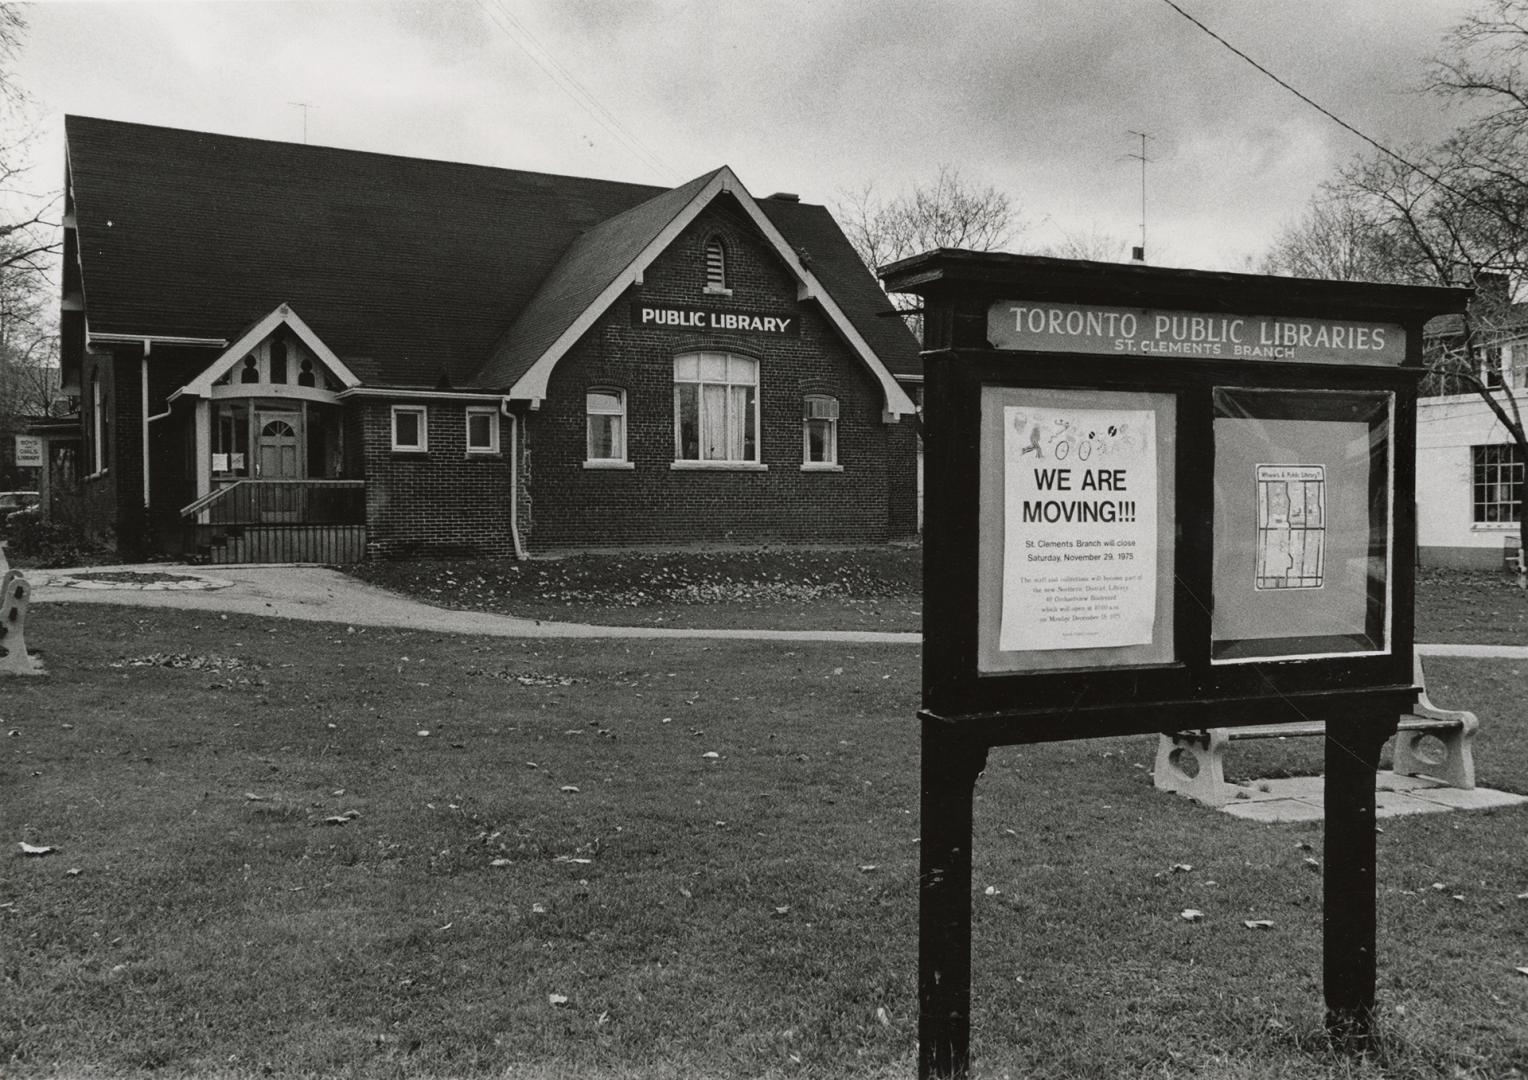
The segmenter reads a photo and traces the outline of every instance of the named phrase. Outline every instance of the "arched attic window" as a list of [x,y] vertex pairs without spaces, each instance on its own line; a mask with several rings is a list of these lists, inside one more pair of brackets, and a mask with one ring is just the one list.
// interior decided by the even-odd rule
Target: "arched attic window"
[[705,293],[731,294],[727,282],[727,256],[726,245],[720,236],[713,236],[707,242],[705,248],[706,278]]

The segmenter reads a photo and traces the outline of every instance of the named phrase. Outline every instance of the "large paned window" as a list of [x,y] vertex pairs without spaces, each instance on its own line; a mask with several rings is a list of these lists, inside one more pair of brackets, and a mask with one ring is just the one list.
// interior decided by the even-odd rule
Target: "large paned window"
[[1523,476],[1523,460],[1516,444],[1476,445],[1472,449],[1472,487],[1473,521],[1478,524],[1519,522],[1521,518],[1520,486]]
[[626,404],[624,391],[616,388],[591,388],[586,395],[586,424],[587,430],[586,461],[591,464],[622,463],[626,461]]
[[754,464],[759,463],[758,362],[750,358],[715,352],[699,352],[675,358],[675,460],[724,464]]

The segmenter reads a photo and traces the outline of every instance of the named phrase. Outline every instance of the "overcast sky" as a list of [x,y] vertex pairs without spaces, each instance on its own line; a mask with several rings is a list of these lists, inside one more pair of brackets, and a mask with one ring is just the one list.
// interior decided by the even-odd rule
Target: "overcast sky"
[[[46,3],[28,8],[30,27],[18,74],[43,113],[36,186],[56,185],[62,175],[62,116],[69,113],[290,141],[315,144],[672,186],[726,163],[756,197],[787,190],[828,205],[868,183],[889,196],[949,165],[1009,195],[1030,227],[1009,249],[1030,250],[1075,232],[1115,238],[1123,258],[1141,234],[1139,131],[1147,132],[1146,214],[1149,261],[1163,265],[1244,270],[1335,168],[1365,146],[1215,41],[1160,0],[752,0],[738,4],[706,0],[450,0],[431,3]],[[1349,123],[1393,148],[1436,139],[1460,119],[1416,90],[1445,33],[1472,5],[1466,0],[1177,0],[1180,6]]]

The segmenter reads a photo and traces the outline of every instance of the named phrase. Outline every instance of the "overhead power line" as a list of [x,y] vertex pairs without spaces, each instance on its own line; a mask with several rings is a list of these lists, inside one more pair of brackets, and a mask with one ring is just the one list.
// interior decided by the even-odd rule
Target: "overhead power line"
[[498,29],[502,32],[575,103],[643,164],[668,181],[673,182],[675,171],[636,136],[541,43],[525,24],[518,19],[501,0],[478,0],[479,5]]
[[1312,99],[1217,33],[1172,0],[1161,1],[1218,43],[1303,102],[1387,156],[1473,207],[1496,218],[1515,228],[1520,227],[1497,210],[1479,203],[1469,194],[1454,187],[1437,175],[1409,160],[1368,135]]

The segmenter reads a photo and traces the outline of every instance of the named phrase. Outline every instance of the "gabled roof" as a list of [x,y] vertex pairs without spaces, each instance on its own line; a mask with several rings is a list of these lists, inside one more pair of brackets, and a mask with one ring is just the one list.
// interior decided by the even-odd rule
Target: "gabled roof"
[[682,214],[725,170],[719,169],[672,190],[668,190],[592,228],[574,240],[490,356],[479,377],[485,385],[509,387],[564,336],[656,239],[670,233]]
[[799,252],[766,215],[730,169],[724,167],[675,189],[668,191],[591,230],[573,244],[499,346],[479,377],[487,386],[504,386],[511,397],[539,402],[545,395],[551,371],[564,354],[648,268],[707,206],[720,197],[728,197],[755,226],[796,278],[800,297],[817,300],[824,314],[882,388],[888,417],[912,413],[916,409],[891,372]]
[[[479,372],[506,347],[529,349],[565,320],[566,313],[611,264],[674,205],[688,205],[716,172],[674,189],[275,142],[71,116],[66,119],[67,157],[82,271],[87,329],[92,333],[229,340],[285,302],[298,306],[312,332],[369,385],[401,387],[488,387]],[[791,249],[808,252],[811,270],[849,325],[896,375],[918,374],[917,343],[897,319],[882,316],[892,309],[824,209],[766,198],[757,204]],[[587,238],[594,229],[610,251]]]

